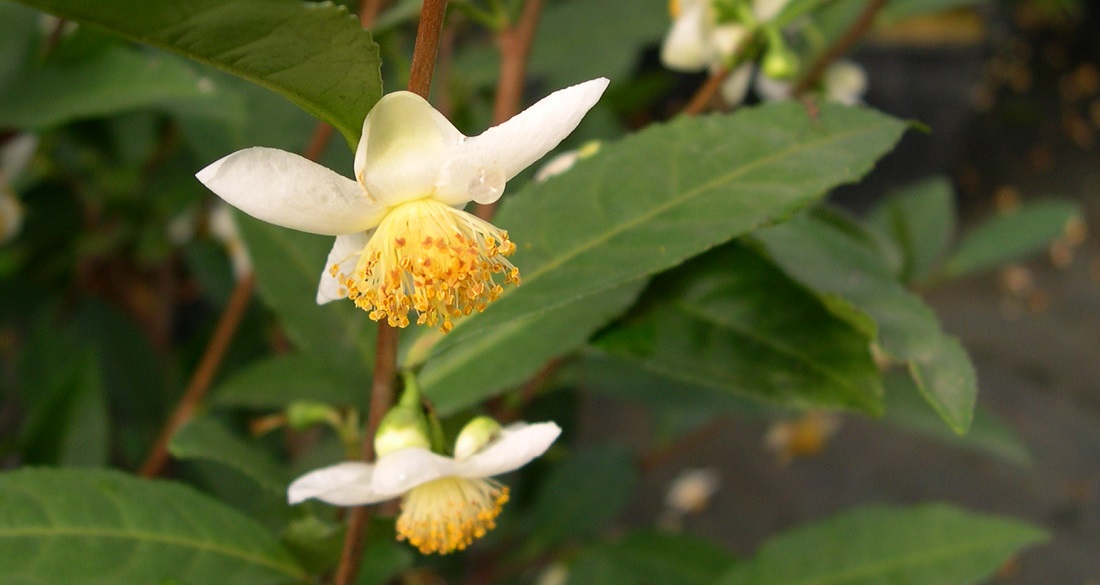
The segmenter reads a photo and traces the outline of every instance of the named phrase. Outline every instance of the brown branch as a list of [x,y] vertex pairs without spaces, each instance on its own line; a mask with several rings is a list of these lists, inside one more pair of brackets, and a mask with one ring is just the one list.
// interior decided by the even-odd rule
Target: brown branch
[[692,116],[701,114],[707,110],[712,103],[720,88],[724,79],[729,73],[729,69],[723,68],[714,72],[698,90],[681,112],[682,115]]
[[[363,440],[363,459],[369,461],[374,459],[373,439],[382,418],[393,401],[393,384],[395,380],[398,338],[398,329],[391,327],[386,322],[379,322],[375,361],[367,428]],[[427,99],[429,94],[441,32],[448,0],[424,0],[412,60],[408,89]],[[367,505],[351,509],[341,559],[334,578],[334,585],[349,585],[356,581],[372,511]]]
[[643,473],[649,472],[670,460],[683,454],[694,447],[704,444],[731,422],[731,416],[719,416],[713,420],[679,437],[670,444],[654,449],[641,458],[638,465]]
[[362,27],[368,29],[372,27],[377,16],[380,12],[384,4],[384,0],[361,0],[358,16]]
[[823,53],[816,60],[794,87],[792,95],[796,97],[801,95],[818,84],[828,67],[847,52],[872,26],[879,12],[886,3],[886,0],[869,0],[857,18],[847,30]]
[[[492,124],[496,125],[504,122],[519,113],[521,107],[527,64],[536,32],[542,0],[526,0],[521,15],[514,25],[497,34],[497,44],[501,55],[500,76],[494,101],[492,117]],[[484,220],[491,220],[500,200],[489,204],[477,204],[474,209],[474,214]]]
[[254,277],[250,274],[237,282],[225,310],[220,317],[211,340],[206,349],[184,393],[171,416],[163,427],[148,457],[138,473],[144,477],[156,477],[162,472],[169,459],[168,444],[176,431],[191,418],[206,395],[210,384],[224,356],[249,304],[254,286]]

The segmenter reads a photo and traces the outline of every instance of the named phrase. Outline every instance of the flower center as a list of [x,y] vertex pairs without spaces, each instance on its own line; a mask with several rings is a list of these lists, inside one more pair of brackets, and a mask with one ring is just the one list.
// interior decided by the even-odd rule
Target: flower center
[[502,274],[503,283],[519,284],[519,270],[506,259],[515,249],[506,232],[472,215],[431,199],[421,199],[398,205],[390,209],[362,251],[352,274],[341,273],[338,266],[331,267],[331,273],[344,287],[341,291],[376,322],[385,317],[391,326],[404,327],[409,323],[408,313],[411,309],[418,314],[417,323],[440,327],[444,334],[453,328],[452,319],[483,309],[504,291],[496,276]]
[[495,527],[495,519],[509,498],[508,488],[492,480],[451,477],[445,477],[415,487],[404,496],[396,526],[399,540],[406,540],[423,554],[437,553],[444,554],[463,549]]

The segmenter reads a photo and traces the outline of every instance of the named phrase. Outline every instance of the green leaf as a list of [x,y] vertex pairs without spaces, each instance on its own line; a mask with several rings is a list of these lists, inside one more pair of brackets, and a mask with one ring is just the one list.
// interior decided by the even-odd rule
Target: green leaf
[[220,503],[185,486],[165,481],[142,480],[114,471],[29,469],[0,474],[0,569],[0,584],[23,585],[71,585],[117,583],[211,583],[253,585],[309,582],[302,569],[263,527]]
[[258,290],[263,299],[278,316],[292,342],[301,350],[337,368],[339,373],[350,372],[357,379],[368,380],[363,364],[365,358],[373,356],[374,323],[350,302],[334,302],[319,306],[316,302],[316,292],[325,261],[333,241],[330,237],[314,235],[278,227],[235,212],[235,217],[254,264]]
[[136,41],[172,51],[244,78],[283,95],[310,113],[331,124],[342,133],[349,144],[357,143],[365,115],[381,95],[380,57],[371,36],[345,8],[328,3],[308,3],[291,0],[148,0],[137,9],[127,0],[20,0],[26,4],[71,20],[100,27]]
[[354,379],[342,374],[329,365],[309,355],[308,354],[275,356],[260,360],[235,373],[214,389],[211,399],[214,405],[258,409],[283,409],[295,402],[319,402],[336,406],[360,404],[368,395],[363,390],[366,379]]
[[954,190],[950,182],[944,177],[931,179],[909,186],[890,195],[876,207],[868,218],[868,224],[879,233],[890,239],[902,255],[899,274],[903,281],[910,282],[924,278],[942,261],[955,235],[957,227]]
[[779,536],[764,545],[754,558],[738,565],[717,582],[722,585],[833,585],[949,583],[959,585],[982,582],[1012,555],[1023,547],[1044,541],[1048,537],[1044,531],[1018,521],[969,513],[947,505],[928,505],[909,509],[870,507],[841,515]]
[[906,125],[872,110],[823,105],[818,119],[811,118],[799,103],[781,103],[741,110],[733,116],[682,117],[665,124],[656,124],[621,141],[603,146],[598,154],[579,162],[568,172],[506,198],[493,222],[508,229],[518,248],[512,260],[521,270],[523,285],[509,288],[483,313],[457,321],[452,337],[466,337],[464,329],[482,320],[481,327],[534,315],[674,266],[688,258],[753,229],[784,218],[838,184],[855,180],[870,169],[875,159],[893,146]]
[[210,79],[200,76],[193,67],[174,56],[154,53],[124,46],[116,46],[81,60],[53,59],[29,68],[13,82],[10,88],[0,94],[0,125],[28,130],[39,130],[63,124],[76,119],[104,116],[128,110],[157,105],[176,105],[180,102],[206,102],[206,106],[192,105],[196,110],[215,111],[222,117],[244,117],[243,105],[237,97],[224,91]]
[[628,503],[636,478],[636,472],[629,454],[621,449],[601,448],[576,453],[555,468],[542,485],[533,505],[533,540],[546,547],[568,537],[579,538],[593,533],[619,514]]
[[179,459],[196,459],[213,461],[233,468],[250,478],[260,487],[274,494],[283,495],[289,482],[289,474],[275,462],[273,458],[254,444],[245,441],[229,431],[223,424],[208,416],[197,416],[181,427],[171,439],[168,449],[173,456]]
[[1010,213],[994,217],[965,234],[953,256],[946,264],[944,270],[946,277],[956,277],[991,269],[1007,263],[1023,259],[1027,256],[1042,251],[1052,242],[1062,236],[1071,221],[1080,220],[1082,215],[1080,206],[1074,202],[1063,200],[1047,200],[1027,203]]
[[[547,311],[511,321],[483,326],[477,323],[468,328],[462,338],[447,336],[433,350],[437,353],[426,365],[419,378],[424,394],[429,397],[440,414],[445,415],[455,412],[521,383],[537,373],[550,359],[580,347],[598,329],[627,309],[636,298],[644,282],[634,282]],[[432,343],[439,333],[434,331],[423,336],[417,343]]]
[[971,423],[977,392],[976,377],[968,356],[956,340],[943,332],[935,315],[919,298],[906,290],[895,278],[882,260],[870,237],[855,224],[838,216],[828,217],[803,214],[784,224],[756,232],[753,236],[786,273],[813,290],[846,298],[856,308],[873,318],[878,328],[878,342],[886,353],[908,363],[921,392],[949,426],[958,433],[965,433]]
[[0,97],[6,92],[14,79],[25,65],[33,49],[33,45],[38,36],[37,25],[38,15],[33,11],[21,6],[6,2],[0,2]]
[[571,0],[549,4],[540,16],[537,34],[532,48],[529,69],[534,76],[546,76],[549,87],[563,87],[598,77],[607,77],[615,81],[626,79],[637,66],[641,49],[658,41],[664,34],[671,22],[664,2],[641,2],[625,7],[620,0]]
[[972,425],[967,434],[961,436],[946,429],[936,414],[922,397],[912,378],[897,371],[891,371],[885,376],[884,385],[886,389],[886,410],[883,422],[938,441],[987,456],[991,456],[1024,468],[1031,466],[1031,457],[1025,444],[1008,425],[980,404],[976,406]]
[[647,369],[696,384],[712,386],[789,406],[858,408],[876,414],[882,412],[882,390],[879,375],[869,351],[870,339],[848,322],[833,315],[820,299],[755,253],[736,243],[715,250],[654,281],[657,299],[643,316],[631,318],[597,338],[596,346],[620,357],[629,357]]
[[632,534],[607,549],[607,556],[647,585],[711,585],[734,564],[732,555],[713,542],[689,535],[642,531]]

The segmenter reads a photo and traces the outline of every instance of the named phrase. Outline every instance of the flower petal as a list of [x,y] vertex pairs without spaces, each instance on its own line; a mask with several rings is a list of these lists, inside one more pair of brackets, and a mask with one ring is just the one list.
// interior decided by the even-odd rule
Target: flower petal
[[[331,270],[334,265],[338,266],[337,273],[351,274],[359,258],[359,253],[364,249],[374,230],[337,236],[328,256],[321,275],[316,298],[317,304],[325,304],[332,301],[347,298],[346,290],[343,284],[333,275]],[[340,294],[343,289],[345,294]]]
[[361,462],[345,462],[315,470],[296,479],[288,488],[288,500],[290,504],[297,504],[307,499],[314,498],[333,504],[343,506],[350,506],[368,504],[390,499],[392,494],[380,494],[372,490],[373,465]]
[[393,496],[400,495],[417,486],[439,478],[456,475],[456,462],[451,458],[442,456],[422,448],[412,447],[395,452],[380,458],[376,464],[376,469],[372,482],[374,492],[389,494]]
[[384,214],[384,206],[368,197],[356,183],[326,168],[297,155],[273,148],[253,147],[233,153],[211,164],[197,173],[196,177],[215,193],[232,205],[252,216],[276,225],[323,235],[337,235],[358,232],[375,226]]
[[662,45],[660,57],[663,64],[672,70],[689,72],[703,69],[708,63],[710,55],[707,26],[707,13],[709,6],[707,2],[696,2],[689,5],[685,2],[680,13],[675,19]]
[[502,429],[500,438],[475,455],[457,464],[458,470],[457,475],[468,478],[496,476],[519,468],[545,452],[561,433],[560,427],[551,421],[537,424],[515,423]]
[[505,182],[539,159],[559,144],[580,122],[583,117],[597,102],[610,82],[605,78],[597,78],[553,93],[509,120],[459,144],[451,151],[439,177],[434,198],[449,205],[458,205],[472,200],[481,203],[490,203],[497,200],[503,194]]
[[739,106],[744,100],[748,90],[754,68],[752,64],[743,64],[729,73],[720,86],[720,94],[724,102],[730,106]]
[[385,95],[365,118],[362,136],[356,153],[355,168],[357,178],[370,195],[390,206],[408,201],[431,196],[448,151],[465,138],[448,120],[419,95],[404,90]]
[[0,150],[0,181],[14,181],[25,168],[32,158],[38,143],[37,135],[30,134],[21,134],[8,141]]

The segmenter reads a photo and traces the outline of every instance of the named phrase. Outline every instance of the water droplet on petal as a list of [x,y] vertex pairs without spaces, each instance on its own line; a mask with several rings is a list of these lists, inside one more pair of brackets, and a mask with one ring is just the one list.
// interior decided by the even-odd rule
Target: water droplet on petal
[[477,177],[471,181],[468,187],[468,193],[471,199],[479,203],[490,203],[497,200],[502,194],[505,188],[506,179],[503,173],[498,169],[481,169]]

